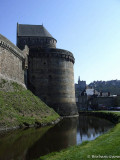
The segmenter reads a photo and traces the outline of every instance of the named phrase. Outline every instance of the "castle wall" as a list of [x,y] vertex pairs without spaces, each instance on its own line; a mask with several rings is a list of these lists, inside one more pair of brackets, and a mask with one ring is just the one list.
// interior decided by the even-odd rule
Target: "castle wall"
[[10,79],[16,81],[20,83],[24,83],[24,72],[25,58],[24,53],[20,50],[13,44],[11,42],[1,35],[0,36],[0,71],[1,77],[7,77],[5,78]]
[[54,108],[60,115],[73,115],[77,113],[77,110],[75,100],[74,78],[74,74],[73,69],[74,59],[73,54],[69,52],[64,50],[56,49],[31,49],[29,55],[29,67],[28,71],[29,81],[29,87],[32,92],[39,97],[46,103],[50,106]]

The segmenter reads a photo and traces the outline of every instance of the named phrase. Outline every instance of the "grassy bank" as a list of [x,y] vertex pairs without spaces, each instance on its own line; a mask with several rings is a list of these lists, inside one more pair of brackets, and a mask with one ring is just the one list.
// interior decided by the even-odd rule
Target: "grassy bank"
[[[52,153],[48,155],[44,156],[38,159],[41,160],[79,160],[98,159],[116,159],[114,160],[120,159],[120,123],[119,124],[120,118],[120,113],[118,112],[99,112],[99,116],[100,114],[105,116],[106,114],[106,117],[112,115],[112,119],[115,118],[115,123],[117,118],[117,125],[112,129],[106,133],[100,136],[94,140],[87,142],[89,141],[84,142],[80,145],[71,147],[67,149],[60,151],[61,152]],[[107,156],[105,157],[100,157],[102,156]],[[114,156],[113,158],[109,156]],[[114,157],[116,156],[119,156],[119,158],[117,157]]]
[[59,116],[54,110],[50,108],[37,97],[32,94],[29,90],[27,90],[20,85],[14,82],[8,82],[5,80],[1,80],[0,83],[0,128],[10,127],[17,126],[22,126],[37,125],[41,125],[46,123],[50,123],[55,120],[60,117]]

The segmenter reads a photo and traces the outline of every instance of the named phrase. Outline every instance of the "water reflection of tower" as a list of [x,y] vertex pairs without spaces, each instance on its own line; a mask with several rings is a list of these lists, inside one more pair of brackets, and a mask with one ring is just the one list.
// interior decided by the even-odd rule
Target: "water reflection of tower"
[[77,130],[76,143],[80,144],[82,141],[82,130],[80,126],[80,121],[78,119],[77,126]]
[[74,117],[76,118],[67,118],[62,120],[62,121],[52,128],[46,133],[35,143],[33,145],[28,151],[26,156],[26,160],[31,160],[39,157],[46,154],[51,153],[49,152],[59,151],[64,148],[66,148],[73,145],[76,145],[76,139],[77,125],[78,117]]

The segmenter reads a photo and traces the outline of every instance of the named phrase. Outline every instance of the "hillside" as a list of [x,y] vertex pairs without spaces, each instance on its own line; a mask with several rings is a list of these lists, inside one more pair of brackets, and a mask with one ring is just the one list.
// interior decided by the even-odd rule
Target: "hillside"
[[50,123],[53,121],[57,120],[59,117],[59,116],[54,110],[50,108],[37,97],[33,95],[30,91],[25,89],[25,88],[18,84],[14,82],[12,82],[2,79],[0,79],[0,128],[10,127],[17,126],[23,126],[36,125],[40,126],[43,124]]
[[107,92],[109,92],[114,95],[117,95],[115,94],[120,95],[120,80],[113,80],[109,81],[94,81],[87,86],[89,86],[94,88],[98,91]]

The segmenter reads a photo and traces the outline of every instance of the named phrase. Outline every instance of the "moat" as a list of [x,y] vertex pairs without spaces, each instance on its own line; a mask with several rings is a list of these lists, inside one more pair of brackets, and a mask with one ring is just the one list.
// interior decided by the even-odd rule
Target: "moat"
[[48,153],[58,151],[73,145],[77,145],[83,142],[84,141],[89,140],[87,141],[93,140],[97,137],[106,132],[111,128],[115,125],[114,124],[107,120],[90,116],[78,116],[80,117],[72,118],[68,118],[64,119],[56,125],[54,126],[49,126],[36,129],[34,128],[17,130],[8,132],[9,133],[0,133],[0,160],[32,160]]

